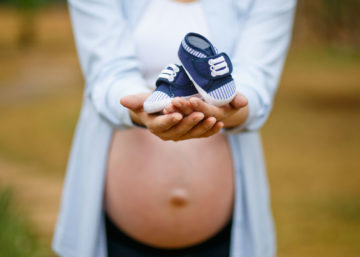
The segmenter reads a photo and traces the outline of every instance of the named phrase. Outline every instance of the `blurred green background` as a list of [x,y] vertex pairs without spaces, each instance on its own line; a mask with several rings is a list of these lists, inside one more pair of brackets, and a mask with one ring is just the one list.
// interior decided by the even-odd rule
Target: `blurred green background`
[[[272,204],[277,228],[279,257],[360,257],[360,51],[360,0],[320,0],[315,1],[299,1],[292,45],[289,54],[273,111],[262,132],[272,194]],[[51,256],[50,244],[57,213],[65,168],[72,137],[81,104],[83,81],[75,51],[68,12],[63,1],[38,0],[1,0],[0,5],[0,252],[0,257]]]

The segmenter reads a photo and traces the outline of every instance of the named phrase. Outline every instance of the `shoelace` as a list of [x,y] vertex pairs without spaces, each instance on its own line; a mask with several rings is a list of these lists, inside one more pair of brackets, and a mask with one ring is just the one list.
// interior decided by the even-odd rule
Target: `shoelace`
[[215,59],[210,59],[208,62],[210,66],[211,74],[212,77],[220,76],[225,74],[229,72],[229,69],[224,57],[222,56],[219,57]]
[[162,71],[159,76],[159,78],[163,78],[169,80],[171,82],[173,82],[177,74],[180,70],[177,65],[171,64],[164,69]]

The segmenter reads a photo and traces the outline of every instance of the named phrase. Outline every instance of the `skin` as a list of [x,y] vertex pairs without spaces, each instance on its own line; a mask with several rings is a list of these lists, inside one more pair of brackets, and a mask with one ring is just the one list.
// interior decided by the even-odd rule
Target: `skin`
[[109,152],[105,190],[105,204],[107,213],[118,227],[128,235],[143,243],[160,248],[182,248],[202,242],[221,230],[229,220],[232,214],[234,189],[233,168],[231,153],[225,135],[219,133],[208,138],[175,142],[162,140],[147,130],[134,128],[115,132]]
[[228,128],[240,125],[245,121],[248,115],[248,102],[245,97],[238,93],[230,103],[222,107],[218,107],[208,104],[200,99],[195,97],[188,100],[181,98],[174,98],[171,104],[164,109],[163,113],[155,114],[147,114],[143,108],[143,104],[150,93],[139,94],[123,97],[120,102],[124,106],[129,109],[132,120],[136,123],[147,127],[151,133],[166,141],[170,140],[175,141],[209,137],[219,132],[223,127]]
[[[225,226],[232,214],[234,188],[231,155],[225,135],[217,134],[223,127],[229,128],[242,124],[248,116],[247,99],[238,93],[231,103],[222,107],[212,106],[197,98],[188,99],[176,98],[161,113],[153,114],[147,114],[143,109],[143,104],[149,93],[125,96],[121,100],[121,104],[128,108],[132,119],[137,124],[146,126],[149,130],[137,129],[116,132],[110,149],[106,183],[105,197],[107,213],[123,231],[139,241],[152,246],[163,248],[181,248],[197,244],[209,238]],[[194,2],[194,0],[176,0],[180,2]],[[188,140],[194,138],[206,138],[208,139]],[[181,141],[176,143],[170,141]],[[163,162],[164,158],[168,161]]]

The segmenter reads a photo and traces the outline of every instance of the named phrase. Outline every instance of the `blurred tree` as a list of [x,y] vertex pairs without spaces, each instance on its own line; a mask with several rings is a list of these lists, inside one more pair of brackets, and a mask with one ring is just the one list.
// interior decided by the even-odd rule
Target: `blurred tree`
[[[311,36],[318,40],[338,44],[356,46],[360,46],[360,18],[358,18],[360,11],[360,0],[319,0],[315,1],[299,0],[298,6],[297,25],[301,27],[301,30],[305,30],[309,31]],[[19,36],[18,41],[22,47],[31,45],[35,39],[35,31],[36,15],[41,7],[49,3],[65,3],[67,0],[0,0],[0,4],[5,4],[13,6],[19,11],[20,22],[19,31]]]
[[18,42],[20,47],[24,48],[30,46],[34,42],[36,33],[35,32],[36,20],[36,16],[38,12],[39,8],[52,1],[50,0],[3,0],[0,2],[7,4],[16,8],[18,12],[19,16],[19,31]]
[[331,0],[309,1],[302,0],[301,3],[302,10],[309,24],[308,27],[312,29],[315,34],[321,39],[333,43],[351,45],[359,45],[360,41],[360,21],[359,17],[360,9],[360,0]]

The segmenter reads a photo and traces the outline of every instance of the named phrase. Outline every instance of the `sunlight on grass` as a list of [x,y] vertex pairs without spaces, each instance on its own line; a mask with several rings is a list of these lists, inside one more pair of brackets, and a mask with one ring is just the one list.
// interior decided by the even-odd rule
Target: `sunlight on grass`
[[38,166],[44,169],[63,172],[65,166],[76,121],[80,108],[81,94],[73,94],[75,95],[53,96],[45,99],[41,99],[24,105],[18,104],[16,106],[4,107],[0,109],[0,145],[0,153],[2,157],[16,162],[27,163]]
[[0,257],[44,257],[45,255],[38,245],[36,240],[31,233],[27,223],[24,219],[13,210],[11,202],[12,202],[12,195],[9,190],[5,190],[0,188]]
[[292,49],[276,99],[273,112],[263,130],[264,145],[272,194],[272,203],[277,230],[279,257],[301,257],[305,256],[350,257],[360,256],[360,248],[358,243],[360,239],[360,189],[358,185],[360,165],[358,157],[360,150],[360,87],[360,77],[358,73],[360,66],[360,58],[352,58],[340,57],[325,50],[319,51],[315,49]]

